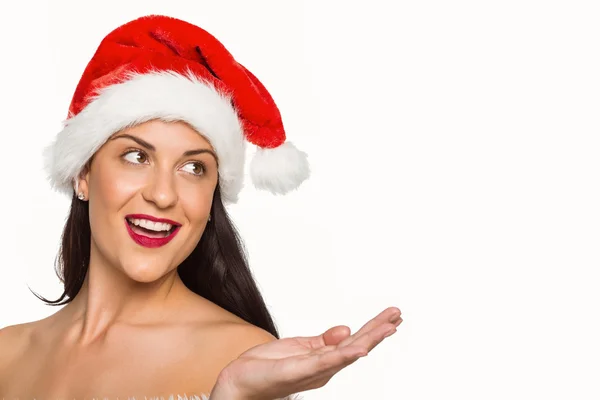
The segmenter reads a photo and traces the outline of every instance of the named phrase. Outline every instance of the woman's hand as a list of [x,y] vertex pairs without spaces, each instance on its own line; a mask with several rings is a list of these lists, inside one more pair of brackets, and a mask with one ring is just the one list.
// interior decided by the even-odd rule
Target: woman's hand
[[346,326],[336,326],[317,336],[288,338],[277,340],[251,348],[227,366],[221,373],[211,395],[211,400],[225,399],[230,400],[271,400],[284,397],[292,394],[324,386],[339,371],[367,354],[387,337],[393,334],[402,321],[401,312],[398,308],[390,307],[368,322],[356,334],[350,335],[350,329]]

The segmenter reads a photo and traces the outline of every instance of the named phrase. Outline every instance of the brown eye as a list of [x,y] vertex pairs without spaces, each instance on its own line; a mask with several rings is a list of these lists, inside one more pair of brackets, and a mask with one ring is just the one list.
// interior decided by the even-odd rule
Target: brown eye
[[187,164],[184,166],[184,170],[185,170],[193,175],[197,176],[201,176],[204,174],[205,170],[204,166],[202,163],[198,162],[194,162],[192,163]]
[[143,152],[139,151],[133,151],[126,153],[124,156],[125,159],[130,162],[136,164],[143,164],[147,162],[147,157]]

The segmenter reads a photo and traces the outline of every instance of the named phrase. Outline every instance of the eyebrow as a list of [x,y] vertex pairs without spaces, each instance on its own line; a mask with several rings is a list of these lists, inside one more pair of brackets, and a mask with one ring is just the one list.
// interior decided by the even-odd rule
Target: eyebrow
[[[141,146],[151,151],[155,152],[157,147],[139,138],[129,134],[120,134],[110,139],[113,140],[120,138],[125,138],[130,139],[136,142]],[[218,164],[218,158],[216,154],[212,150],[208,149],[196,149],[192,150],[184,151],[183,155],[184,157],[206,153],[211,154],[215,159]]]

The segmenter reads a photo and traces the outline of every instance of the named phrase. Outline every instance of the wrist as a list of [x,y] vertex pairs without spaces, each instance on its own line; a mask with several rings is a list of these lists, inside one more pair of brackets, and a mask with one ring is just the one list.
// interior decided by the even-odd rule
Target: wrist
[[208,399],[209,400],[246,400],[236,394],[227,392],[226,390],[222,390],[222,389],[215,386],[214,390],[211,393]]
[[217,380],[212,390],[210,395],[209,400],[249,400],[249,398],[243,395],[232,383],[226,376],[223,370],[217,379]]

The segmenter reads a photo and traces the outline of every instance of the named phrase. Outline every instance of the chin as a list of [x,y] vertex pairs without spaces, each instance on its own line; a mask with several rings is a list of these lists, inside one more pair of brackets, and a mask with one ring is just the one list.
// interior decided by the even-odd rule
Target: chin
[[151,260],[131,260],[128,262],[122,264],[122,270],[129,278],[137,282],[144,283],[150,283],[156,281],[171,271],[165,268],[166,263],[162,262],[155,258]]

